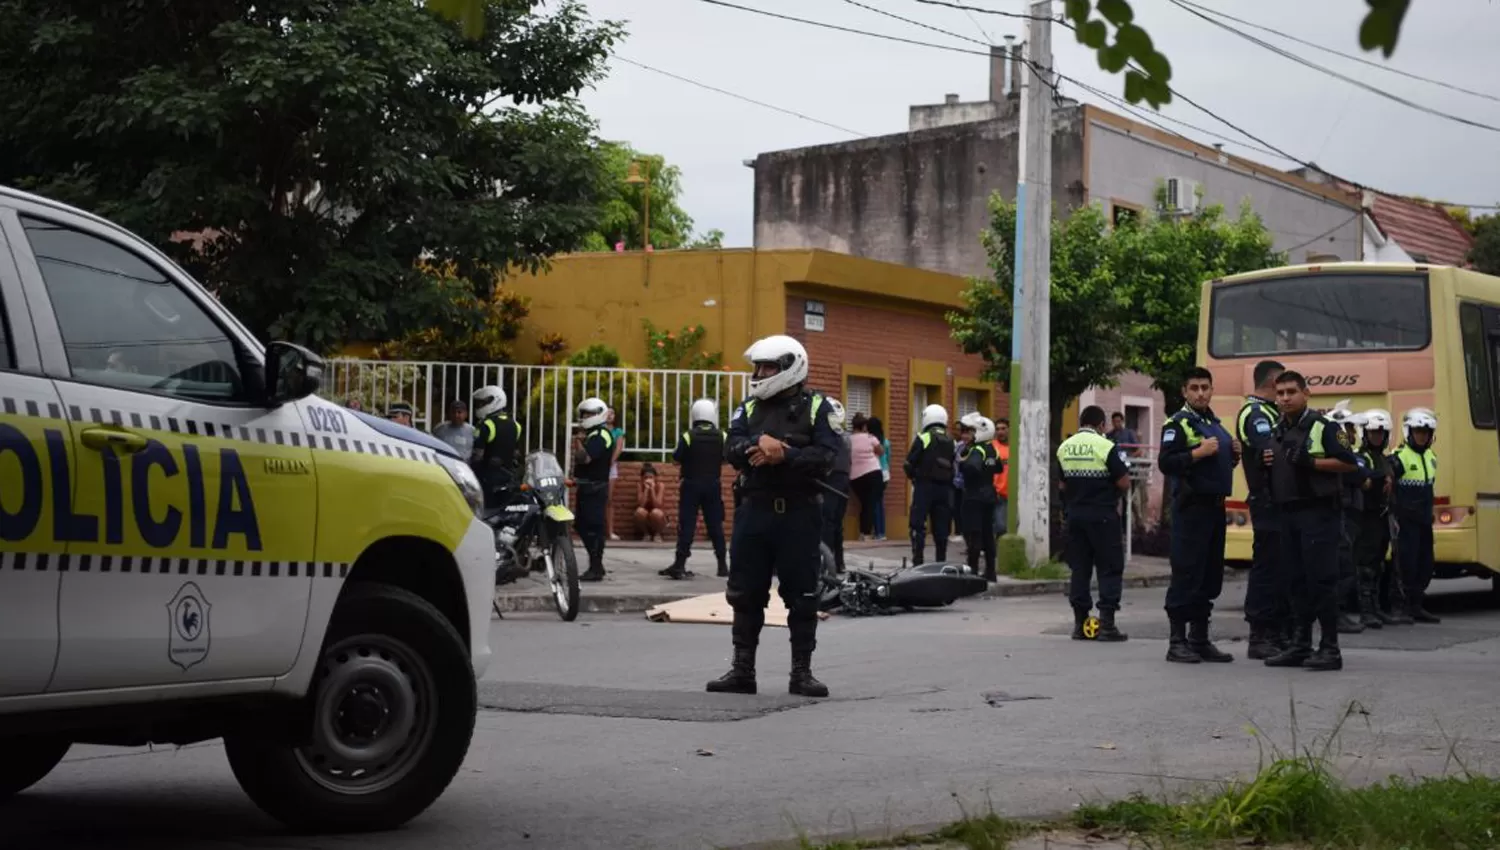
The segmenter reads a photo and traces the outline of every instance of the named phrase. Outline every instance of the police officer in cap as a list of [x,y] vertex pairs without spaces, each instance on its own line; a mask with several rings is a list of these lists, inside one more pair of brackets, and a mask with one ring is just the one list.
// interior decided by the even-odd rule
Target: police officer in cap
[[[1283,416],[1276,433],[1276,446],[1263,452],[1262,461],[1269,466],[1272,491],[1282,523],[1282,567],[1289,581],[1294,613],[1294,634],[1287,648],[1264,661],[1266,666],[1335,670],[1343,669],[1338,640],[1338,560],[1342,529],[1341,506],[1341,475],[1359,469],[1355,456],[1339,439],[1337,426],[1309,408],[1306,378],[1296,371],[1286,371],[1276,379],[1276,401]],[[1312,646],[1313,623],[1319,626],[1320,644],[1315,653]]]
[[788,615],[792,660],[788,693],[814,697],[827,697],[829,689],[810,672],[817,624],[821,565],[820,545],[822,521],[820,493],[841,445],[829,422],[829,407],[822,397],[805,390],[809,365],[805,348],[790,336],[776,335],[758,341],[744,353],[753,370],[746,401],[737,407],[730,423],[725,457],[741,473],[731,540],[731,567],[725,595],[734,613],[732,628],[733,662],[727,674],[706,684],[709,692],[756,693],[755,658],[774,572]]
[[578,420],[573,439],[573,463],[577,494],[577,531],[589,557],[589,569],[579,577],[580,581],[600,581],[604,578],[603,556],[606,536],[605,515],[608,503],[609,473],[613,458],[614,438],[607,424],[608,407],[602,399],[591,397],[577,405]]
[[1121,495],[1132,486],[1124,451],[1101,433],[1107,418],[1102,407],[1092,404],[1080,411],[1078,431],[1063,441],[1056,454],[1065,509],[1066,559],[1071,575],[1069,598],[1074,614],[1073,640],[1086,640],[1085,625],[1094,604],[1090,594],[1091,579],[1097,572],[1099,591],[1099,631],[1096,639],[1105,642],[1122,642],[1129,638],[1114,623],[1123,593],[1124,549],[1118,510]]
[[1278,572],[1280,540],[1280,523],[1272,497],[1267,469],[1263,463],[1264,452],[1274,446],[1273,434],[1281,415],[1274,402],[1276,379],[1286,368],[1274,359],[1256,363],[1252,373],[1254,389],[1240,409],[1236,421],[1236,434],[1242,446],[1242,466],[1248,490],[1248,504],[1252,529],[1252,561],[1245,595],[1244,612],[1250,631],[1246,655],[1249,659],[1264,660],[1284,649],[1290,637],[1290,605],[1284,581]]
[[915,565],[923,564],[927,524],[930,518],[933,532],[935,557],[938,562],[946,562],[946,551],[951,524],[952,491],[956,450],[955,440],[948,432],[948,411],[940,405],[932,404],[923,409],[921,416],[921,431],[912,442],[904,466],[904,471],[914,490],[910,512],[909,531]]
[[478,420],[475,451],[477,455],[476,472],[484,486],[485,496],[488,506],[495,507],[499,502],[499,494],[517,482],[521,459],[522,441],[522,427],[507,411],[507,395],[501,387],[490,385],[479,388],[472,396],[474,414]]
[[678,580],[693,575],[685,566],[690,554],[698,515],[701,508],[705,528],[717,560],[719,577],[727,577],[726,548],[723,528],[724,514],[721,481],[726,435],[719,429],[717,404],[713,399],[702,398],[693,402],[690,409],[690,428],[680,436],[673,457],[679,468],[678,538],[675,561],[661,574]]
[[1213,605],[1222,590],[1224,572],[1225,520],[1225,499],[1232,492],[1233,471],[1240,458],[1241,447],[1209,407],[1213,392],[1213,376],[1206,368],[1196,367],[1189,370],[1183,387],[1184,407],[1169,418],[1163,429],[1158,464],[1163,474],[1173,478],[1171,509],[1171,581],[1166,594],[1165,608],[1171,628],[1167,661],[1182,663],[1231,662],[1234,656],[1221,651],[1209,640],[1209,622]]

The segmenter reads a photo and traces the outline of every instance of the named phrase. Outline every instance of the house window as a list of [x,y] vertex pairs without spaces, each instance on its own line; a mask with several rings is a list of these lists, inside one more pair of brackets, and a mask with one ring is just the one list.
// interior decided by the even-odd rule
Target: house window
[[846,396],[844,403],[846,413],[851,419],[854,413],[863,413],[867,416],[873,416],[874,379],[859,377],[849,377],[846,381]]
[[1472,423],[1477,428],[1495,428],[1496,420],[1492,376],[1480,308],[1474,304],[1466,303],[1460,305],[1460,320],[1464,357],[1464,362]]
[[1116,203],[1113,203],[1111,211],[1112,223],[1116,228],[1139,219],[1140,210],[1133,208]]
[[970,413],[980,412],[980,404],[979,391],[972,389],[959,389],[957,393],[957,413],[959,419]]

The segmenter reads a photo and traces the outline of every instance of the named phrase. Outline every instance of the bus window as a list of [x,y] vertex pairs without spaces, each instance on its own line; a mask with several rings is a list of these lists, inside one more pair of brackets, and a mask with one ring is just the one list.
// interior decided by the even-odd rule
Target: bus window
[[1318,352],[1394,350],[1414,350],[1426,347],[1430,339],[1429,306],[1425,275],[1411,275],[1356,273],[1299,275],[1224,285],[1212,291],[1210,310],[1211,322],[1210,354],[1215,357],[1245,357],[1286,352]]
[[1476,428],[1494,428],[1496,424],[1494,394],[1489,357],[1480,307],[1474,304],[1465,303],[1460,305],[1460,320],[1464,357],[1464,363],[1472,422]]

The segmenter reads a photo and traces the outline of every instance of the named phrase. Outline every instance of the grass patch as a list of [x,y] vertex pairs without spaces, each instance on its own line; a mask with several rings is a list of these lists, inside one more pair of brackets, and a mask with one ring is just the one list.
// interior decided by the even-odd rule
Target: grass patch
[[999,537],[997,544],[997,573],[1020,580],[1056,580],[1069,578],[1071,574],[1066,565],[1050,559],[1034,565],[1026,559],[1024,539],[1016,535],[1007,534]]
[[[1155,840],[1159,844],[1209,846],[1227,842],[1316,847],[1331,850],[1476,850],[1500,846],[1500,780],[1471,773],[1461,765],[1459,774],[1436,778],[1408,779],[1396,776],[1366,787],[1348,787],[1332,771],[1331,747],[1338,734],[1337,727],[1321,751],[1279,756],[1263,764],[1252,779],[1228,783],[1216,792],[1201,794],[1179,803],[1168,803],[1138,795],[1112,804],[1081,807],[1072,817],[1072,825],[1085,829],[1116,831]],[[1352,704],[1343,717],[1361,710]],[[1450,759],[1458,762],[1450,746]]]
[[929,834],[905,834],[891,838],[863,840],[846,840],[823,844],[814,842],[804,837],[799,842],[799,850],[877,850],[915,845],[938,845],[969,850],[1005,850],[1013,840],[1026,836],[1038,829],[1035,825],[1009,820],[993,814],[980,817],[968,817]]

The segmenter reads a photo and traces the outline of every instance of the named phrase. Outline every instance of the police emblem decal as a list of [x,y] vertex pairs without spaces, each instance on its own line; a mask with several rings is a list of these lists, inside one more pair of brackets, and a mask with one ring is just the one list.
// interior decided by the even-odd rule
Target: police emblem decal
[[170,661],[185,671],[204,660],[209,651],[211,634],[210,625],[211,606],[195,582],[188,582],[181,586],[167,606],[169,637],[168,655]]

